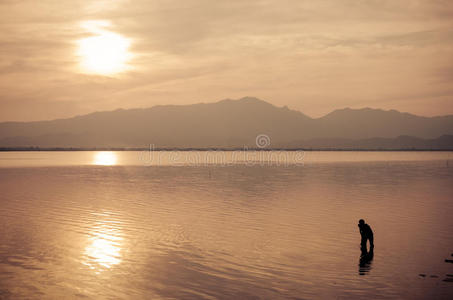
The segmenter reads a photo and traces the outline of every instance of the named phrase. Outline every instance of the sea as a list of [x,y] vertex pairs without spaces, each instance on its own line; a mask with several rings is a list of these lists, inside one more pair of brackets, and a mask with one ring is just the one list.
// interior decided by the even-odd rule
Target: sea
[[[0,299],[453,299],[453,152],[407,151],[211,151],[38,151],[0,152]],[[361,251],[358,219],[364,219],[374,232],[374,250]]]

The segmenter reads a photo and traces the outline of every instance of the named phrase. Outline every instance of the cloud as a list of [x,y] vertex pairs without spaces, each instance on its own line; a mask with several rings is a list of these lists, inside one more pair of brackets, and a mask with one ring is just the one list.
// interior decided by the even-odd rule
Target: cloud
[[[426,107],[439,106],[430,110],[430,114],[453,113],[453,94],[448,87],[451,83],[453,35],[453,2],[437,0],[391,0],[381,1],[333,0],[327,1],[283,0],[278,2],[267,0],[233,1],[189,0],[129,1],[97,1],[90,4],[83,0],[42,1],[26,0],[21,1],[5,0],[0,2],[0,106],[3,112],[0,119],[44,119],[99,110],[148,106],[167,103],[180,104],[239,97],[249,95],[261,97],[277,105],[287,105],[316,117],[339,107],[352,106],[376,106],[380,103],[388,107],[423,114]],[[128,72],[105,77],[80,73],[76,41],[91,34],[80,24],[89,21],[109,21],[110,30],[131,39],[132,69]],[[45,109],[30,111],[32,100]],[[411,106],[411,99],[416,99],[417,106]],[[431,95],[441,94],[442,101]]]

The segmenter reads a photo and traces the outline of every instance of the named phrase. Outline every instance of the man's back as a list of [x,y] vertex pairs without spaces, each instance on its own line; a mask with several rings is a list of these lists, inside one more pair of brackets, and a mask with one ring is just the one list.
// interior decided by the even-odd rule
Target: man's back
[[372,236],[373,234],[373,233],[370,226],[367,224],[359,224],[360,232],[362,235],[367,236]]

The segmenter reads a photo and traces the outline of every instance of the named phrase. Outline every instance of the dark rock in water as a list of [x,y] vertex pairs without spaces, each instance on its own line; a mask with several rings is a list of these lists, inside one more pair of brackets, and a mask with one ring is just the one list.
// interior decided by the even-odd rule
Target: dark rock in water
[[445,282],[453,282],[453,278],[446,278],[442,280]]
[[453,263],[453,260],[447,259],[445,259],[445,262],[452,263]]
[[453,277],[453,274],[446,274],[447,277]]
[[430,275],[430,278],[439,278],[439,276],[437,275]]
[[420,277],[426,277],[426,274],[419,274]]

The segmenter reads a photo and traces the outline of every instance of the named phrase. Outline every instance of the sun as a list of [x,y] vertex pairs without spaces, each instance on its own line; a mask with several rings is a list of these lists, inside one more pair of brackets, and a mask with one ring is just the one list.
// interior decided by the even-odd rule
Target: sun
[[121,35],[104,29],[106,25],[105,23],[96,23],[91,22],[82,24],[84,25],[82,26],[94,35],[82,39],[78,41],[78,55],[80,58],[80,64],[83,72],[104,75],[110,75],[125,71],[128,67],[127,64],[131,57],[129,49],[131,43],[130,40]]

